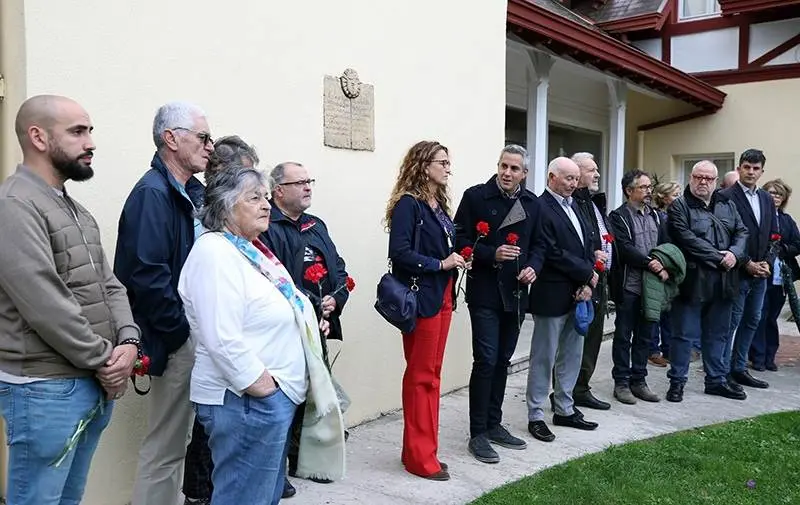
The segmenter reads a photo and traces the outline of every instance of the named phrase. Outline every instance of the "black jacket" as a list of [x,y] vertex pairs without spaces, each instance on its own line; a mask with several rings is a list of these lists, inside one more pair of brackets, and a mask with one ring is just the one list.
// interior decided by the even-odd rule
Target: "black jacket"
[[[649,254],[643,254],[636,246],[635,236],[633,232],[634,227],[627,203],[623,203],[620,207],[610,213],[609,219],[614,240],[613,245],[615,255],[610,274],[610,297],[617,303],[622,303],[625,283],[630,269],[647,270],[649,262],[653,259]],[[654,222],[658,231],[657,245],[665,242],[664,232],[660,215],[657,210],[648,207],[647,213]]]
[[[418,287],[417,296],[418,317],[432,317],[440,311],[444,300],[444,295],[448,282],[455,279],[458,273],[458,268],[446,271],[440,269],[440,261],[445,259],[454,251],[454,244],[448,245],[447,237],[432,208],[425,202],[419,201],[409,195],[403,195],[393,209],[389,237],[389,256],[392,266],[392,272],[398,280],[410,286],[415,278]],[[420,225],[420,240],[416,251],[412,250],[416,226]],[[455,291],[456,287],[454,281],[451,287],[454,307],[456,300]]]
[[790,215],[781,210],[778,213],[777,225],[778,232],[781,236],[779,252],[780,258],[789,266],[792,271],[793,280],[800,280],[800,267],[796,257],[800,252],[800,232],[796,223]]
[[686,277],[681,286],[680,296],[684,301],[695,302],[705,302],[721,297],[728,299],[738,296],[738,274],[739,270],[736,266],[727,272],[720,264],[724,256],[722,251],[732,251],[739,264],[747,257],[747,242],[748,232],[734,204],[719,190],[714,192],[709,206],[693,195],[688,186],[682,197],[674,201],[668,211],[667,228],[671,242],[679,247],[685,256],[687,267]]
[[[496,174],[485,183],[471,187],[465,191],[455,215],[456,235],[456,252],[467,246],[472,247],[477,237],[476,223],[486,221],[490,228],[489,236],[479,239],[474,249],[472,268],[468,273],[466,285],[466,300],[468,304],[509,312],[526,311],[529,287],[518,282],[516,278],[519,272],[530,265],[537,273],[541,270],[541,258],[537,261],[532,253],[539,226],[539,205],[536,195],[522,187],[517,199],[506,198],[496,184]],[[513,232],[519,237],[518,246],[522,249],[518,259],[497,263],[495,259],[496,248],[507,243],[507,235]],[[519,290],[520,300],[515,296]]]
[[125,203],[119,221],[114,266],[114,274],[125,285],[135,321],[141,329],[144,352],[151,358],[150,373],[157,376],[162,375],[167,365],[167,356],[181,347],[189,337],[189,326],[177,288],[181,271],[195,239],[193,211],[202,205],[205,187],[193,176],[185,184],[186,196],[157,153],[152,160],[151,167],[134,186]]
[[743,266],[750,260],[755,262],[766,261],[771,264],[775,257],[770,255],[769,244],[771,235],[777,232],[777,224],[774,211],[775,207],[771,196],[761,188],[757,190],[760,206],[760,225],[756,220],[749,202],[740,184],[736,183],[720,192],[734,202],[745,226],[748,230],[748,238],[746,254],[741,263],[741,275],[750,277]]
[[583,244],[559,202],[546,190],[539,196],[541,232],[537,237],[535,254],[543,258],[543,266],[531,288],[529,303],[529,310],[532,314],[548,317],[564,316],[575,307],[574,296],[579,287],[589,284],[593,274],[594,258],[593,246],[589,229],[590,225],[582,220],[577,205],[573,200],[572,209],[579,217],[583,234]]
[[[327,292],[323,291],[322,295],[326,296],[344,284],[348,275],[344,261],[339,255],[324,222],[314,215],[303,213],[296,223],[285,216],[271,200],[272,208],[269,228],[260,237],[286,268],[289,272],[296,286],[306,294],[312,302],[318,317],[321,317],[321,300],[319,291],[307,291],[303,286],[305,246],[309,246],[319,250],[328,272]],[[327,338],[342,340],[343,336],[340,316],[349,297],[349,291],[345,288],[337,292],[333,297],[336,302],[336,309],[329,315],[330,331]]]
[[588,188],[581,188],[575,190],[572,196],[579,209],[579,215],[588,226],[591,233],[591,241],[593,246],[593,250],[600,250],[602,247],[602,239],[593,206],[596,205],[603,218],[606,229],[611,230],[607,216],[607,202],[605,193],[601,193],[591,194]]

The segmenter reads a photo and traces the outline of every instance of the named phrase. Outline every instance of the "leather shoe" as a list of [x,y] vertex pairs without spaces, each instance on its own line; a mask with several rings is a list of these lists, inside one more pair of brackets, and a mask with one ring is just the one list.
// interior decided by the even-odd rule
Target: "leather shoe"
[[553,420],[553,424],[559,426],[570,427],[582,430],[589,431],[596,429],[599,425],[595,422],[587,421],[579,414],[575,413],[570,416],[561,416],[554,413]]
[[670,402],[677,403],[682,402],[684,393],[684,384],[676,383],[672,383],[669,388],[666,394],[666,400]]
[[422,477],[429,480],[438,481],[446,481],[450,480],[450,473],[446,470],[442,469],[440,471],[428,476],[424,476]]
[[[555,412],[554,399],[554,393],[551,392],[549,396],[551,411]],[[582,412],[578,409],[576,405],[577,405],[573,399],[574,403],[573,408],[574,412],[582,416]],[[603,403],[605,402],[600,402]]]
[[752,369],[757,371],[761,372],[765,371],[766,368],[765,365],[761,364],[751,363],[750,366]]
[[770,363],[765,366],[766,370],[774,372],[778,371],[778,368],[776,364],[774,363]]
[[726,378],[727,383],[730,387],[732,389],[735,391],[739,392],[743,392],[744,388],[739,384],[736,381],[731,374],[728,374]]
[[284,487],[282,494],[282,499],[290,498],[296,495],[297,491],[288,479],[289,478],[285,478]]
[[584,394],[580,395],[573,395],[574,404],[578,406],[585,407],[592,409],[601,410],[609,410],[611,407],[610,403],[601,400],[595,397],[591,391],[589,391]]
[[741,372],[732,372],[731,375],[738,384],[754,388],[765,389],[769,388],[769,384],[765,381],[757,379],[751,375],[750,375],[749,371],[746,370]]
[[748,397],[744,391],[739,392],[732,389],[727,383],[719,383],[721,384],[707,385],[705,387],[705,394],[720,396],[731,399],[740,400],[744,400]]
[[500,459],[498,454],[491,446],[488,439],[484,433],[470,439],[468,446],[468,451],[477,460],[484,463],[498,463]]
[[528,430],[532,436],[538,440],[545,442],[552,442],[556,437],[549,429],[544,421],[533,421],[528,423]]

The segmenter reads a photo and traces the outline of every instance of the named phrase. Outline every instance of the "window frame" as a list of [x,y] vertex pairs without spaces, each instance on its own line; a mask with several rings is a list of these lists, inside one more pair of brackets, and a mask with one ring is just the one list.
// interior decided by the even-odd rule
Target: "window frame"
[[717,188],[721,184],[722,178],[727,171],[719,168],[718,161],[730,161],[732,170],[737,169],[737,158],[735,152],[719,152],[715,153],[688,154],[676,156],[676,158],[678,181],[684,188],[688,185],[691,168],[686,169],[686,162],[692,162],[696,163],[700,161],[707,160],[714,162],[717,166],[719,170],[718,177]]
[[[721,16],[721,7],[718,0],[706,0],[707,13],[690,16],[685,15],[686,3],[689,0],[679,0],[678,13],[678,21],[691,21],[712,18]],[[710,12],[708,11],[710,6]]]

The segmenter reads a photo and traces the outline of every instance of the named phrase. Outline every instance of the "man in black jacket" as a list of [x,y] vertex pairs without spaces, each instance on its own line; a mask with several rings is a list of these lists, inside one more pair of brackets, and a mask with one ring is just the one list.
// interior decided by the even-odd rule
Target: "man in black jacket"
[[[346,283],[348,276],[344,261],[338,253],[325,224],[321,219],[305,212],[311,205],[313,181],[307,168],[296,162],[284,162],[276,166],[269,174],[272,194],[272,207],[269,230],[260,237],[284,265],[295,283],[311,300],[319,317],[329,319],[330,332],[327,338],[342,340],[343,336],[340,315],[350,295]],[[289,452],[289,474],[293,476],[296,470],[299,438],[305,403],[298,407],[293,424]],[[321,266],[328,272],[318,283],[306,278],[305,272],[314,265]],[[321,337],[324,361],[330,368],[326,338]],[[333,481],[321,479],[310,479],[316,482],[328,483]]]
[[741,264],[740,273],[739,293],[734,301],[725,355],[730,361],[728,382],[756,388],[768,388],[768,383],[752,376],[746,368],[750,346],[760,321],[764,299],[767,288],[767,280],[771,275],[772,263],[774,259],[770,251],[770,238],[773,233],[777,233],[776,216],[772,199],[767,192],[757,186],[758,180],[763,173],[766,160],[762,151],[755,149],[748,149],[741,154],[737,170],[740,180],[721,192],[734,203],[749,233],[746,255]]
[[671,242],[680,248],[686,259],[687,273],[672,307],[673,337],[670,354],[671,367],[668,373],[670,384],[666,397],[670,402],[681,402],[688,373],[692,342],[695,335],[700,334],[703,364],[705,371],[705,393],[740,400],[747,398],[740,386],[727,382],[728,368],[725,351],[733,303],[739,292],[737,267],[747,256],[746,252],[748,232],[734,204],[720,191],[714,191],[718,176],[717,168],[711,161],[701,161],[693,167],[689,184],[682,197],[674,201],[668,211],[667,227]]
[[633,170],[624,174],[621,182],[626,202],[610,213],[610,221],[618,254],[611,271],[611,295],[616,305],[615,331],[612,346],[614,397],[623,404],[635,404],[638,399],[650,402],[659,402],[659,397],[650,390],[646,382],[649,345],[652,335],[652,323],[646,322],[642,309],[644,272],[648,270],[656,274],[663,281],[668,280],[668,273],[657,259],[650,257],[650,252],[660,241],[661,221],[657,212],[649,206],[652,192],[652,185],[648,174],[640,170]]
[[[606,216],[606,195],[599,192],[600,175],[593,154],[582,152],[573,155],[571,159],[578,165],[581,173],[577,188],[572,195],[582,220],[587,226],[596,261],[603,261],[607,271],[613,266],[613,239],[609,231],[609,226]],[[585,337],[580,372],[573,393],[573,399],[576,406],[605,410],[610,409],[610,404],[595,397],[589,383],[595,370],[603,336],[608,303],[607,273],[600,273],[597,287],[593,290],[594,308],[595,306],[594,318]]]
[[[473,363],[469,386],[470,420],[470,438],[468,449],[477,460],[487,463],[498,463],[499,456],[489,442],[511,449],[526,449],[526,442],[510,434],[502,425],[502,406],[510,361],[515,349],[528,301],[528,285],[535,280],[536,273],[541,267],[532,253],[539,223],[539,210],[536,196],[521,185],[528,172],[526,150],[519,145],[507,145],[501,152],[496,174],[485,183],[466,189],[455,216],[456,234],[456,250],[474,246],[471,269],[467,278],[466,295],[472,331]],[[480,238],[476,226],[482,221],[489,225],[489,234]]]

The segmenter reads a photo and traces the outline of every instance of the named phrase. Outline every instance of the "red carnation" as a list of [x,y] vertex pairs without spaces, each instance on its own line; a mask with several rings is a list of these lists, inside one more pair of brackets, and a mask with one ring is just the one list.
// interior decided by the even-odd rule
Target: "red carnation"
[[304,279],[308,281],[316,284],[320,283],[322,279],[326,276],[328,272],[323,265],[319,263],[315,263],[307,268],[304,274]]
[[465,261],[469,261],[471,259],[473,252],[473,248],[469,246],[465,246],[460,252],[459,254],[463,257]]
[[507,244],[516,246],[518,242],[519,238],[519,236],[512,232],[507,235],[506,240]]
[[611,233],[607,233],[602,236],[602,237],[605,242],[610,244],[614,242],[614,237]]
[[353,278],[349,276],[346,279],[346,288],[348,292],[352,292],[354,290],[355,286],[355,282]]
[[601,260],[597,260],[595,263],[594,268],[599,272],[604,272],[606,267],[604,262]]
[[477,230],[479,236],[484,237],[488,235],[490,231],[490,228],[488,223],[484,221],[479,221],[476,226],[476,230]]
[[772,241],[777,241],[781,240],[782,236],[781,235],[777,233],[772,233],[770,239]]
[[142,357],[136,360],[133,371],[135,375],[143,376],[149,372],[150,360],[149,356],[143,355]]

